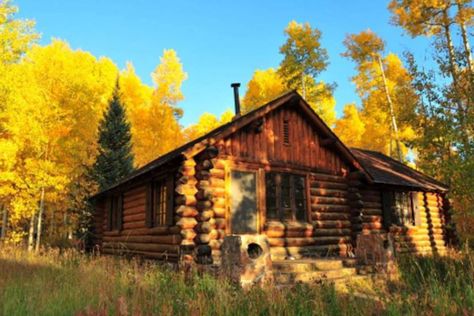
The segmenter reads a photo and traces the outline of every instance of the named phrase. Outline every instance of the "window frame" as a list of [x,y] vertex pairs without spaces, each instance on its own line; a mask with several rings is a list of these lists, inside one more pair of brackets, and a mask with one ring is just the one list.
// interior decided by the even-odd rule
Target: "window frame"
[[[146,226],[150,228],[159,227],[169,227],[175,225],[174,212],[174,185],[175,178],[173,174],[167,174],[152,180],[149,184],[148,183],[146,209]],[[158,202],[165,209],[159,212],[161,220],[158,220],[157,211]],[[166,188],[163,195],[162,188]],[[164,203],[162,199],[164,196]]]
[[[383,216],[384,225],[387,229],[392,225],[400,227],[416,227],[420,225],[420,209],[418,203],[418,191],[409,191],[393,190],[384,192],[383,191],[382,199],[384,211]],[[408,206],[407,214],[405,213],[407,204]]]
[[[265,205],[265,217],[266,221],[297,222],[309,223],[310,221],[309,217],[308,194],[308,184],[307,175],[285,171],[276,171],[270,171],[264,173],[264,181],[265,197],[264,201]],[[302,189],[303,196],[302,205],[302,213],[305,217],[298,220],[298,215],[296,189],[296,182],[298,178],[302,179],[304,185]],[[290,207],[283,208],[282,182],[283,176],[289,176],[289,203]],[[269,216],[268,199],[269,195],[273,195],[275,199],[276,216]],[[274,182],[275,189],[273,194],[269,194],[268,185],[268,177],[273,175],[275,178]],[[285,216],[288,210],[291,212],[291,219]]]
[[116,195],[109,196],[107,202],[108,219],[107,226],[107,231],[118,231],[122,230],[123,220],[123,194],[114,194]]

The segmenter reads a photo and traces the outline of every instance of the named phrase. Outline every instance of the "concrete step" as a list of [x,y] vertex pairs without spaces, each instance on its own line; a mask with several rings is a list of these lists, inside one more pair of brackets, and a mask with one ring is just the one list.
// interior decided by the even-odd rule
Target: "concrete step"
[[286,260],[273,261],[273,270],[276,272],[287,272],[300,273],[316,271],[325,271],[342,269],[348,267],[355,267],[356,261],[352,259],[326,258],[322,259],[308,259]]
[[274,276],[275,282],[279,284],[304,283],[315,283],[327,280],[335,280],[339,279],[348,278],[352,276],[356,276],[357,272],[355,268],[339,268],[341,269],[329,270],[320,270],[305,272],[282,272],[274,271]]

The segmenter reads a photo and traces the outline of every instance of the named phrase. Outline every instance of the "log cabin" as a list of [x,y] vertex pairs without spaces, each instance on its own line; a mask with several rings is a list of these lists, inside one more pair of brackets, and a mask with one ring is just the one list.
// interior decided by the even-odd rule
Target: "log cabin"
[[361,234],[380,234],[393,236],[396,252],[421,254],[444,253],[450,240],[448,225],[450,218],[447,186],[383,154],[368,150],[348,148],[321,119],[297,92],[291,91],[244,115],[240,115],[237,89],[234,85],[236,115],[232,121],[160,157],[139,169],[115,185],[93,197],[95,208],[93,231],[96,245],[106,254],[129,254],[179,263],[183,260],[192,260],[199,264],[219,264],[221,260],[221,248],[225,235],[264,235],[268,240],[272,259],[353,256],[357,238]]

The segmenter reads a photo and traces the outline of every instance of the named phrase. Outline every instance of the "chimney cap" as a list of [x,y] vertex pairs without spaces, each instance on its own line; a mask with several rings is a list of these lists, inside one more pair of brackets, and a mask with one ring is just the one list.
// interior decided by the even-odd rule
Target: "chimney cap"
[[236,88],[240,87],[241,84],[239,83],[231,83],[231,87],[234,88],[235,88],[238,87]]

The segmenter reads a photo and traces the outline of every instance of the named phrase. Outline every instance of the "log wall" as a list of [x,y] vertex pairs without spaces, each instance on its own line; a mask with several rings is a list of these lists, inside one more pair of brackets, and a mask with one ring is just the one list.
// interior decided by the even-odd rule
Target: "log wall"
[[103,227],[102,250],[104,254],[125,255],[138,255],[147,258],[159,259],[169,261],[177,261],[179,252],[179,246],[181,242],[180,228],[176,226],[166,227],[147,227],[146,222],[146,202],[147,186],[143,185],[127,191],[123,193],[123,225],[122,230],[107,231],[106,219],[103,220]]
[[383,211],[382,194],[380,190],[375,187],[364,187],[360,192],[363,206],[361,211],[362,221],[362,227],[361,231],[363,234],[374,233],[387,233],[383,226]]
[[420,213],[420,224],[413,227],[391,227],[390,231],[394,237],[396,249],[397,252],[404,253],[430,254],[433,253],[444,254],[446,251],[446,238],[444,208],[445,202],[442,195],[428,192],[418,192],[418,202]]
[[276,259],[283,259],[290,256],[295,258],[340,255],[346,257],[351,248],[351,209],[349,203],[349,187],[346,177],[320,173],[312,173],[309,177],[309,215],[310,221],[306,223],[287,223],[276,221],[272,221],[265,224],[264,231],[270,242],[272,257]]

